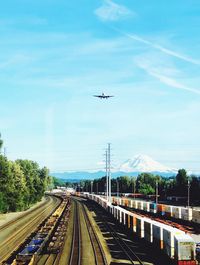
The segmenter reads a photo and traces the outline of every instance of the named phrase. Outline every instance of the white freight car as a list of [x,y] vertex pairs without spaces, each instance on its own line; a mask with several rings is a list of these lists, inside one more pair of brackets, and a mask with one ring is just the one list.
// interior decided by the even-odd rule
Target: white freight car
[[[119,222],[123,224],[137,234],[140,238],[144,238],[146,241],[151,242],[160,249],[164,251],[169,257],[175,261],[177,265],[196,265],[195,254],[195,244],[193,240],[190,236],[185,234],[184,232],[166,225],[149,219],[144,217],[139,216],[124,209],[119,206],[113,206],[104,199],[102,198],[96,199],[95,195],[91,196],[89,194],[89,198],[90,198],[96,201],[101,205],[115,217]],[[196,220],[200,220],[200,211],[195,211]],[[175,210],[178,215],[180,210]]]

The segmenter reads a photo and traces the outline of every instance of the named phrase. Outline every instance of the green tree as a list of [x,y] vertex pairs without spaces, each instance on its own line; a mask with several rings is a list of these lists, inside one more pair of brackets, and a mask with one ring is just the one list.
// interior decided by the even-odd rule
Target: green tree
[[26,209],[26,201],[25,201],[27,189],[26,188],[26,183],[25,178],[23,172],[18,164],[14,162],[10,161],[9,162],[10,171],[9,182],[9,186],[7,191],[8,193],[7,199],[8,209],[10,211],[16,211],[23,210],[25,207]]
[[141,193],[145,195],[150,195],[155,194],[155,190],[150,184],[146,183],[141,183],[139,190],[139,193]]
[[63,180],[60,179],[53,176],[52,178],[53,188],[60,187],[58,186],[63,186],[63,182],[64,184]]
[[179,169],[177,174],[176,177],[176,184],[179,186],[184,185],[186,184],[188,179],[186,170],[184,169]]
[[41,169],[38,168],[38,164],[37,166],[37,170],[39,174],[37,176],[36,180],[37,180],[35,188],[36,191],[37,189],[38,197],[37,195],[37,200],[41,200],[42,197],[44,193],[48,186],[49,177],[48,179],[49,174],[49,170],[45,167],[44,167]]
[[7,202],[9,195],[9,189],[10,182],[11,170],[9,162],[7,158],[1,155],[0,156],[0,208],[2,212],[7,212],[9,209],[8,200]]
[[36,191],[34,185],[35,170],[34,172],[32,161],[27,160],[23,160],[19,159],[21,160],[16,160],[16,162],[20,167],[24,174],[26,180],[27,192],[26,197],[27,207],[28,207],[36,201],[35,197]]
[[1,150],[3,145],[3,140],[1,138],[1,132],[0,134],[0,152],[1,154]]
[[34,203],[40,200],[41,200],[42,197],[47,186],[48,169],[46,168],[40,169],[38,164],[36,162],[28,160],[17,160],[16,162],[20,167],[24,174],[26,181],[27,192],[26,195],[27,206],[29,206]]
[[131,188],[130,192],[132,193],[136,193],[136,179],[137,178],[133,177],[131,179]]
[[130,191],[131,183],[130,177],[128,176],[122,176],[118,178],[119,184],[119,192],[126,193]]
[[0,212],[16,211],[26,209],[32,204],[40,200],[48,186],[52,184],[52,179],[49,175],[49,170],[45,167],[40,169],[38,164],[35,162],[27,160],[18,160],[14,162],[10,161],[2,155],[0,155]]
[[136,186],[139,193],[141,193],[145,195],[148,195],[155,194],[155,188],[156,180],[160,180],[160,177],[158,176],[154,176],[153,174],[147,173],[140,173],[138,177],[136,182]]
[[188,178],[187,173],[185,169],[179,169],[177,174],[176,177],[176,185],[175,187],[177,195],[182,196],[186,196],[187,194],[187,184]]
[[190,191],[191,201],[198,202],[200,201],[200,177],[197,177],[193,175],[191,176],[190,185]]

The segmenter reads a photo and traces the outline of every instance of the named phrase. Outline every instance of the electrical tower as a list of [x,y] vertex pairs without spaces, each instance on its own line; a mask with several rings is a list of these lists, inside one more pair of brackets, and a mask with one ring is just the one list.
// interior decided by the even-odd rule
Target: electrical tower
[[106,165],[105,170],[106,168],[106,199],[108,202],[112,203],[111,192],[111,146],[110,148],[111,144],[109,143],[108,142],[108,146],[105,153],[106,159]]
[[105,152],[106,160],[106,199],[108,202],[108,185],[109,187],[108,180],[108,151],[106,148],[106,154]]
[[109,200],[107,200],[111,203],[112,203],[111,192],[111,147],[110,149],[111,144],[109,142],[108,144],[108,172],[109,186]]

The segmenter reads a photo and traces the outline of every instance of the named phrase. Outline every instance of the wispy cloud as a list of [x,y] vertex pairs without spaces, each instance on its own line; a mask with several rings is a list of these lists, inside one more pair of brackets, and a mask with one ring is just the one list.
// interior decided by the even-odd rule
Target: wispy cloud
[[171,56],[182,60],[196,65],[200,65],[200,61],[198,60],[196,60],[185,55],[183,55],[177,52],[166,48],[156,43],[151,42],[145,39],[140,37],[140,36],[133,34],[129,34],[121,31],[115,28],[114,29],[122,34],[127,37],[141,43],[146,44],[146,45],[155,49],[161,51],[161,52]]
[[[197,94],[199,94],[200,96],[200,90],[196,89],[197,88],[192,88],[185,85],[176,80],[173,76],[168,76],[162,73],[168,72],[168,69],[166,72],[164,68],[161,69],[160,70],[158,66],[157,69],[147,64],[138,61],[138,66],[142,69],[146,71],[150,76],[152,76],[157,79],[162,83],[169,86],[174,88],[183,90]],[[177,71],[175,70],[174,70],[175,73]],[[174,71],[173,70],[171,71],[172,72]]]
[[159,80],[163,83],[172,87],[184,90],[198,94],[200,94],[200,90],[199,90],[192,88],[191,88],[180,83],[176,80],[166,76],[160,74],[155,72],[149,71],[149,74],[153,76]]
[[95,10],[95,13],[100,20],[105,21],[117,21],[123,19],[128,18],[131,16],[135,15],[133,12],[126,7],[122,5],[117,4],[114,2],[110,0],[104,0],[102,6]]
[[26,54],[16,54],[14,55],[8,59],[2,62],[0,60],[0,69],[10,68],[11,67],[15,66],[19,67],[20,64],[25,64],[29,63],[33,61],[33,57],[25,55]]

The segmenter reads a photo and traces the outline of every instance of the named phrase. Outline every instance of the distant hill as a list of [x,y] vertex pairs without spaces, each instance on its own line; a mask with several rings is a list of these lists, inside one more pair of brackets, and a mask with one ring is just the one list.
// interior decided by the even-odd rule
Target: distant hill
[[76,180],[87,179],[91,180],[97,178],[99,178],[105,176],[105,172],[101,171],[93,172],[78,171],[76,171],[78,172],[69,172],[55,173],[51,173],[51,175],[57,177],[55,178],[70,180]]
[[[66,181],[73,182],[75,182],[85,179],[91,180],[103,177],[104,175],[105,177],[105,172],[101,171],[93,172],[82,172],[76,171],[78,172],[71,172],[55,173],[51,173],[51,175],[56,177],[57,178],[62,179]],[[142,172],[126,172],[119,171],[115,172],[111,172],[113,173],[111,174],[112,178],[116,178],[122,176],[137,176]],[[160,175],[164,177],[169,177],[175,175],[175,173],[163,172],[158,172],[154,171],[156,172],[151,172],[152,174],[156,174]]]
[[[118,166],[114,169],[112,171],[112,177],[115,178],[121,176],[139,176],[137,175],[143,172],[146,172],[160,175],[164,177],[168,177],[176,175],[177,171],[176,169],[172,169],[163,165],[146,155],[138,155],[134,157],[134,158],[126,160],[126,161]],[[60,179],[64,179],[71,182],[73,181],[75,182],[78,180],[86,179],[90,180],[99,178],[104,177],[106,173],[103,171],[89,172],[82,171],[79,171],[75,172],[52,173],[50,174]]]

